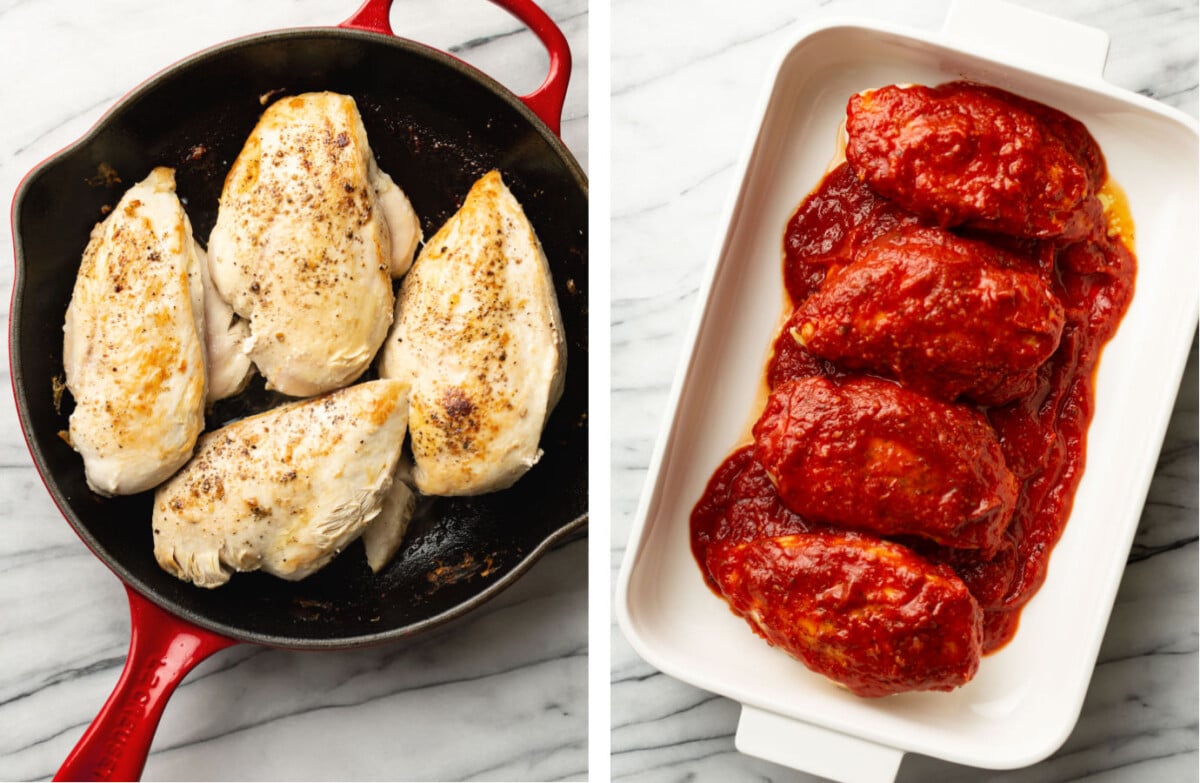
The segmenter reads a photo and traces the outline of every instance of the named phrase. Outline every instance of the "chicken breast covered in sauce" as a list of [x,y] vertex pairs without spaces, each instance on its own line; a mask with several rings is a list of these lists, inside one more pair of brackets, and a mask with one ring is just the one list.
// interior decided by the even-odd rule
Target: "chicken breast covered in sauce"
[[459,211],[427,242],[400,289],[395,325],[381,354],[380,376],[403,380],[412,386],[410,422],[415,484],[423,493],[435,495],[473,495],[504,489],[521,477],[540,457],[539,439],[545,422],[563,390],[566,355],[562,323],[549,266],[538,239],[519,203],[495,170],[474,183]]
[[850,96],[847,109],[847,159],[854,172],[875,191],[942,227],[966,225],[1010,235],[1071,240],[1086,237],[1103,224],[1103,210],[1096,193],[1104,178],[1104,162],[1097,145],[1080,123],[1048,107],[993,89],[961,81],[935,87],[892,85]]
[[124,194],[109,216],[94,228],[84,253],[65,318],[63,356],[66,384],[76,404],[69,421],[70,444],[83,458],[88,486],[102,495],[131,494],[149,490],[172,474],[189,459],[204,424],[206,378],[203,336],[205,331],[201,262],[190,223],[175,192],[174,171],[160,166]]
[[391,324],[393,304],[391,276],[408,268],[420,235],[419,223],[404,193],[377,167],[357,106],[351,97],[333,93],[311,93],[280,99],[265,111],[227,175],[208,249],[213,280],[222,297],[249,323],[250,334],[243,347],[272,388],[291,396],[311,396],[341,387],[357,379],[372,361]]
[[705,580],[760,636],[862,697],[916,690],[950,690],[972,679],[982,655],[1002,648],[1016,632],[1021,611],[1046,578],[1050,553],[1064,530],[1083,471],[1097,362],[1132,299],[1136,266],[1132,220],[1099,146],[1083,123],[1053,108],[995,87],[960,81],[935,86],[892,85],[849,96],[844,153],[790,216],[782,238],[786,318],[775,338],[765,372],[768,394],[749,445],[739,446],[715,470],[690,516],[690,547]]
[[791,335],[813,354],[847,367],[884,373],[910,387],[950,401],[964,394],[980,403],[1001,404],[1033,391],[1037,370],[1057,349],[1065,321],[1064,308],[1047,281],[1031,264],[983,242],[962,239],[941,229],[908,226],[869,242],[858,251],[852,263],[835,268],[819,289],[798,308],[791,325]]
[[719,555],[713,558],[713,578],[734,612],[745,618],[764,639],[795,657],[815,671],[867,698],[909,691],[925,690],[948,691],[967,683],[978,669],[981,655],[982,612],[964,584],[948,566],[932,564],[901,545],[854,533],[813,532],[716,545]]
[[[378,519],[385,506],[404,513],[406,498],[391,494],[405,432],[408,409],[408,385],[397,381],[384,380],[361,383],[325,396],[286,405],[235,422],[202,437],[193,459],[156,492],[153,515],[154,550],[158,564],[171,574],[205,588],[223,585],[235,571],[261,570],[288,580],[300,580],[321,568]],[[385,541],[380,558],[390,557],[395,548]]]
[[885,535],[916,534],[950,547],[997,551],[1016,504],[1020,482],[1006,467],[998,438],[982,414],[964,405],[945,403],[887,381],[869,376],[853,377],[836,382],[821,375],[785,382],[772,392],[754,429],[756,460],[765,468],[787,508],[812,520]]
[[792,303],[802,302],[818,288],[831,269],[848,262],[859,248],[882,235],[903,226],[919,223],[920,218],[889,199],[880,197],[864,184],[844,161],[825,176],[818,187],[804,199],[789,218],[784,235],[784,284]]

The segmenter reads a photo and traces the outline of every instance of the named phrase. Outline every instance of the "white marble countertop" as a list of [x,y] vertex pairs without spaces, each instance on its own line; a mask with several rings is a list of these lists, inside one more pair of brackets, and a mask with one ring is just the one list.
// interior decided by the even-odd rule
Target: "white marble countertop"
[[[237,780],[578,780],[587,777],[587,544],[579,539],[554,549],[514,586],[467,618],[412,643],[349,651],[306,653],[240,646],[216,654],[188,676],[167,707],[145,770],[146,779]],[[115,684],[128,647],[129,622],[124,589],[64,522],[32,468],[10,398],[0,408],[0,666],[0,780],[44,779],[52,776]],[[64,0],[0,0],[0,117],[0,198],[6,207],[25,172],[81,135],[124,93],[179,58],[242,35],[293,27],[335,25],[351,15],[361,0],[210,0],[194,3],[111,0],[86,4]],[[538,40],[506,13],[485,1],[403,0],[392,9],[392,27],[401,35],[455,53],[522,95],[541,83],[547,58]],[[575,69],[564,113],[563,138],[581,163],[587,167],[588,6],[586,0],[542,0],[572,45]],[[1,302],[9,301],[13,265],[0,263]],[[0,247],[11,253],[10,223],[0,220]]]
[[[612,479],[613,508],[611,569],[615,579],[697,299],[702,271],[713,253],[757,100],[774,58],[798,26],[829,16],[863,16],[921,29],[939,28],[949,0],[901,3],[884,0],[761,0],[751,3],[699,0],[686,5],[660,0],[615,0],[612,9]],[[1197,358],[1195,344],[1081,718],[1066,744],[1051,758],[1030,768],[1003,772],[983,771],[910,754],[901,765],[898,781],[1159,782],[1197,780]],[[612,779],[641,783],[677,781],[812,781],[816,778],[737,753],[733,741],[740,705],[665,676],[638,657],[614,624],[612,631]],[[1018,2],[1103,29],[1112,37],[1105,79],[1197,116],[1197,4],[1193,2],[1067,0],[1054,3]]]

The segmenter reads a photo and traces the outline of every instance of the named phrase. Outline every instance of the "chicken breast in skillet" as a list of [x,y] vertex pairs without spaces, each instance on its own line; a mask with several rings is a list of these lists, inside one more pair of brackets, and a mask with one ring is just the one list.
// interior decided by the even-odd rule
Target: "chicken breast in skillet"
[[317,398],[285,405],[230,424],[202,437],[193,460],[156,491],[153,515],[154,552],[160,566],[180,579],[211,588],[226,583],[233,572],[259,570],[290,580],[302,579],[320,569],[372,524],[387,503],[404,438],[408,411],[408,388],[403,382],[384,380],[363,383]]
[[202,275],[205,330],[205,361],[208,381],[206,399],[209,404],[238,394],[245,388],[253,373],[253,365],[249,357],[242,349],[245,342],[250,336],[249,324],[237,315],[216,289],[212,281],[207,254],[197,245],[196,250]]
[[384,498],[380,513],[363,531],[362,539],[368,564],[372,571],[377,573],[383,569],[392,558],[402,543],[417,506],[417,496],[412,487],[412,464],[407,455],[402,454],[390,487]]
[[66,384],[76,403],[69,422],[69,442],[83,457],[87,482],[95,492],[106,495],[139,493],[158,485],[188,460],[204,424],[206,378],[203,336],[205,330],[201,265],[190,224],[176,195],[173,169],[159,167],[125,193],[108,217],[94,228],[83,256],[65,319],[63,357]]
[[208,249],[214,284],[236,313],[249,321],[250,336],[243,347],[272,388],[290,396],[311,396],[344,386],[355,380],[371,362],[390,327],[393,304],[391,274],[407,268],[420,237],[419,224],[405,195],[377,166],[353,98],[328,92],[285,97],[266,109],[227,175]]
[[562,324],[548,262],[530,222],[497,171],[492,171],[474,184],[459,211],[428,241],[402,284],[398,298],[396,322],[381,354],[380,375],[411,384],[410,427],[416,488],[431,495],[474,495],[508,488],[540,458],[540,431],[563,390],[566,354]]

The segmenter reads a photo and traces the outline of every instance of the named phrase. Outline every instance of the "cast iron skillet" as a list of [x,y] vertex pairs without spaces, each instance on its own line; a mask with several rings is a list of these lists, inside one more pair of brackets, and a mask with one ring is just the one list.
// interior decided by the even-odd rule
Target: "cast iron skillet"
[[[295,649],[343,648],[398,640],[438,626],[473,609],[515,580],[552,544],[585,527],[587,502],[587,302],[587,185],[584,173],[556,135],[570,70],[570,51],[559,29],[531,0],[495,0],[535,31],[550,53],[550,73],[543,85],[523,99],[449,55],[393,36],[387,20],[391,0],[369,0],[339,28],[290,30],[240,39],[192,56],[150,79],[114,106],[84,138],[29,173],[12,204],[16,265],[10,324],[10,365],[20,421],[37,468],[57,505],[85,542],[127,585],[133,622],[129,659],[113,695],[59,772],[59,779],[138,778],[167,698],[191,667],[213,652],[238,641]],[[157,165],[171,165],[198,239],[210,233],[224,176],[269,98],[314,90],[335,90],[355,97],[379,163],[407,192],[429,237],[457,209],[474,180],[495,166],[524,206],[550,259],[568,342],[567,387],[541,438],[545,457],[510,490],[480,497],[430,500],[422,506],[401,551],[386,571],[372,576],[357,543],[315,576],[294,584],[258,574],[238,574],[224,587],[209,591],[180,582],[159,569],[152,555],[151,494],[104,500],[87,489],[81,459],[60,437],[72,407],[69,394],[55,395],[62,376],[62,325],[81,254],[92,227],[129,187]],[[279,401],[258,382],[237,399],[219,405],[208,418],[209,428]]]

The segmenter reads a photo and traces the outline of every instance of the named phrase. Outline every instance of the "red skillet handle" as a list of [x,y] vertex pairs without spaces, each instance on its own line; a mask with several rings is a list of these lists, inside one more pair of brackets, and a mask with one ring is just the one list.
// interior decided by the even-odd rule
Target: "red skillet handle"
[[213,653],[236,642],[199,628],[169,614],[127,587],[132,623],[130,647],[124,670],[110,697],[53,779],[79,781],[135,780],[140,778],[152,740],[166,704],[177,685],[195,665]]
[[[532,0],[490,0],[518,18],[539,37],[549,54],[548,75],[542,84],[532,92],[520,98],[556,135],[560,135],[562,112],[571,71],[571,53],[565,36],[549,16]],[[365,0],[362,6],[348,19],[338,26],[358,29],[389,35],[394,34],[389,21],[389,13],[393,0]]]

